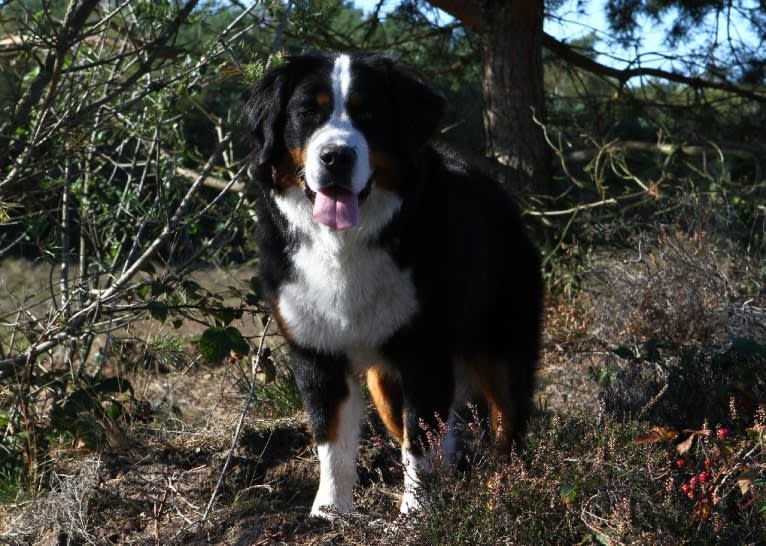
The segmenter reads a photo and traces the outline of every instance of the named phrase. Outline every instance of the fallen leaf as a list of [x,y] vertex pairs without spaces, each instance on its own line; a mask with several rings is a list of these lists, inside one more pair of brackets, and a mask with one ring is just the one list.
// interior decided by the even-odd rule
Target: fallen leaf
[[709,502],[701,501],[697,503],[694,509],[695,514],[699,519],[704,521],[710,516],[712,512],[712,508]]
[[639,435],[633,440],[637,444],[654,444],[665,441],[669,441],[675,438],[678,433],[675,429],[671,428],[655,426],[648,433]]
[[743,495],[747,494],[751,488],[755,479],[759,476],[759,471],[756,469],[747,469],[741,472],[737,479],[737,483]]
[[681,455],[686,454],[691,448],[693,444],[696,434],[691,434],[687,439],[677,445],[676,448],[677,452]]
[[755,433],[756,435],[760,436],[766,433],[766,425],[760,423],[756,423],[752,427],[745,429],[749,432]]

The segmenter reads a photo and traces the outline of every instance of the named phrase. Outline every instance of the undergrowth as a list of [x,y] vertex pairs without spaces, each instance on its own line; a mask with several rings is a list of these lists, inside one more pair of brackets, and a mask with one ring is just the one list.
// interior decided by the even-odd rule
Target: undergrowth
[[[649,432],[649,423],[632,422],[624,424],[607,417],[601,421],[584,417],[562,417],[546,415],[534,420],[527,452],[513,455],[509,461],[488,457],[481,458],[467,474],[444,468],[427,479],[428,505],[416,523],[417,538],[410,543],[449,544],[677,544],[763,543],[766,538],[766,495],[763,414],[749,427],[738,428],[724,438],[720,431],[676,431],[656,428]],[[694,494],[687,494],[689,480],[696,480]],[[690,461],[682,466],[678,460]],[[688,437],[681,445],[678,439]]]

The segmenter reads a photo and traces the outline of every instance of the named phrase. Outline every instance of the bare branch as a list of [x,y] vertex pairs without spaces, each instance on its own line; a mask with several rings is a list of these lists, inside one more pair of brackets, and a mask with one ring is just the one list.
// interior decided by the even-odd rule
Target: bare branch
[[[720,152],[727,157],[750,160],[757,160],[765,155],[766,151],[751,150],[740,147],[719,148],[711,146],[666,144],[629,140],[619,140],[608,143],[609,151],[635,151],[665,155],[679,154],[690,156],[701,156],[705,154],[716,154]],[[592,160],[602,148],[598,147],[572,151],[565,154],[566,161],[583,162]]]
[[[569,45],[544,32],[542,45],[560,58],[579,68],[598,75],[616,79],[623,85],[631,79],[642,77],[651,77],[682,84],[697,89],[707,88],[720,90],[760,102],[766,102],[766,94],[758,91],[756,87],[747,87],[730,82],[712,80],[704,78],[685,75],[656,68],[644,67],[621,69],[610,67],[579,53]],[[458,19],[466,26],[474,30],[480,30],[481,24],[481,18],[480,3],[463,0],[428,0],[431,4],[443,10]]]
[[256,372],[261,363],[265,346],[265,340],[271,321],[271,316],[268,316],[261,335],[256,355],[251,364],[250,390],[237,425],[230,449],[216,485],[202,517],[200,521],[202,524],[206,521],[221,487],[228,468],[239,440],[245,418],[249,412],[251,404],[255,397],[256,376]]
[[118,295],[119,291],[130,281],[141,268],[175,232],[187,216],[192,198],[204,184],[205,180],[218,160],[223,150],[230,140],[231,135],[227,135],[219,144],[202,171],[193,183],[178,206],[175,212],[161,232],[135,261],[124,269],[123,273],[113,283],[110,287],[100,293],[89,304],[72,315],[69,320],[57,327],[58,332],[40,339],[24,353],[0,361],[0,378],[4,377],[16,365],[31,361],[37,356],[51,349],[69,337],[69,332],[75,332],[86,323],[95,320],[99,315],[103,304]]
[[621,85],[632,79],[640,77],[652,77],[686,85],[696,89],[706,88],[720,90],[760,102],[766,102],[766,94],[756,91],[755,87],[749,88],[729,82],[715,81],[703,78],[688,76],[656,68],[646,67],[623,69],[617,69],[602,64],[589,57],[578,53],[575,49],[546,33],[543,38],[543,46],[564,60],[581,69],[603,76],[617,79]]

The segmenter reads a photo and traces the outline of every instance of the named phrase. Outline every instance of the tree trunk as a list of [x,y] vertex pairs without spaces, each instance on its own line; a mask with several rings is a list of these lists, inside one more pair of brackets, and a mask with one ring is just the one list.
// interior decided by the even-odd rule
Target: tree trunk
[[543,2],[536,0],[483,0],[479,23],[483,63],[483,91],[487,154],[501,166],[501,180],[514,191],[548,193],[551,185],[551,155],[541,129],[533,120],[533,116],[542,122],[544,118],[544,100],[542,54],[543,22]]
[[539,121],[544,121],[544,99],[542,55],[544,1],[540,0],[428,0],[431,4],[444,10],[480,34],[483,63],[483,93],[487,154],[499,168],[501,181],[514,191],[548,194],[551,187],[551,155],[540,128],[533,120],[534,115]]

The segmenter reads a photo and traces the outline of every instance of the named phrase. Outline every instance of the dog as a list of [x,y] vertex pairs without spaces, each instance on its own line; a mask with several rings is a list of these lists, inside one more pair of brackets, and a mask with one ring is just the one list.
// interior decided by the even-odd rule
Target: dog
[[267,72],[242,98],[242,118],[253,142],[252,174],[255,186],[260,275],[272,314],[290,348],[293,373],[302,395],[317,448],[321,479],[310,514],[327,518],[352,510],[363,401],[358,378],[365,375],[369,394],[385,426],[401,445],[405,485],[399,511],[409,513],[421,508],[421,477],[428,469],[428,444],[425,431],[447,422],[446,455],[455,458],[455,410],[476,392],[489,402],[491,426],[498,450],[506,452],[523,439],[530,410],[540,340],[542,285],[538,252],[526,234],[518,209],[504,189],[445,147],[431,142],[445,108],[445,100],[384,55],[357,52],[295,56]]

